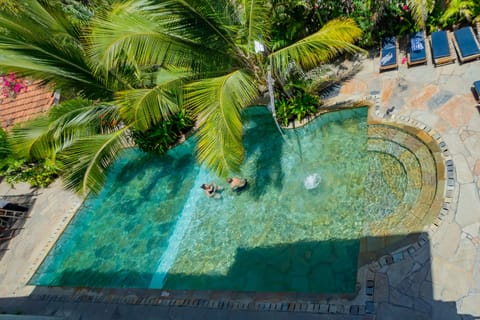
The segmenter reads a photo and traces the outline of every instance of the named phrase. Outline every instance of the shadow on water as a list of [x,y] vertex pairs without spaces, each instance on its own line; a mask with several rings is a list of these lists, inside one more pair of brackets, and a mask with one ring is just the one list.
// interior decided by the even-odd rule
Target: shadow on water
[[178,156],[172,156],[169,154],[157,155],[136,151],[138,155],[135,159],[135,161],[129,161],[120,169],[121,171],[115,178],[117,181],[117,189],[112,184],[111,195],[118,191],[118,187],[123,187],[122,181],[126,183],[135,180],[143,180],[143,178],[146,173],[143,169],[147,167],[149,168],[156,167],[155,175],[153,179],[145,179],[146,183],[142,185],[142,194],[144,199],[150,199],[157,186],[158,181],[160,180],[169,185],[170,194],[175,195],[179,193],[182,185],[178,183],[178,172],[190,172],[193,170],[195,163],[194,157],[191,153]]
[[[189,301],[195,296],[203,299],[226,300],[287,302],[297,301],[315,303],[333,298],[351,299],[359,294],[366,296],[377,319],[476,319],[471,315],[457,313],[456,302],[434,300],[439,291],[434,289],[431,277],[431,265],[430,244],[428,240],[414,252],[406,253],[400,262],[391,261],[382,269],[366,269],[366,278],[357,278],[357,269],[364,263],[371,263],[374,256],[376,262],[380,253],[375,254],[375,247],[381,244],[397,242],[401,239],[419,239],[419,234],[366,238],[348,240],[335,239],[319,242],[301,242],[261,248],[238,248],[234,263],[226,275],[211,275],[174,274],[169,276],[166,286],[176,287],[166,295],[162,294],[163,290],[132,288],[101,288],[101,283],[120,276],[126,279],[147,278],[152,274],[131,273],[128,269],[106,274],[90,270],[67,271],[62,277],[67,282],[61,287],[36,287],[28,297],[0,297],[0,313],[46,315],[63,315],[65,319],[76,319],[88,313],[88,319],[104,319],[109,312],[115,313],[108,319],[127,318],[155,319],[160,311],[176,309],[171,319],[183,318],[209,306],[192,305],[194,308],[160,307],[157,299]],[[235,311],[228,308],[216,311],[223,317],[240,312],[248,312],[248,319],[263,319],[268,312],[273,318],[278,311]],[[68,283],[69,279],[80,279],[86,277],[97,279],[97,286],[89,288],[81,284]],[[329,319],[365,319],[361,317],[328,314]],[[307,313],[289,313],[289,319],[307,319]],[[251,260],[263,260],[261,268],[250,269]],[[137,297],[136,301],[150,301],[141,306],[132,304],[130,297]],[[368,293],[368,278],[375,284],[373,292]],[[102,295],[106,300],[98,300],[92,304],[93,298]],[[314,314],[309,314],[316,319],[328,319]],[[273,293],[281,287],[282,293]],[[148,312],[156,310],[149,318]],[[396,245],[388,248],[395,251]],[[270,291],[262,295],[259,291]],[[347,256],[351,262],[345,262]],[[425,233],[422,238],[428,239]],[[227,291],[214,291],[218,289]]]
[[[281,157],[283,148],[284,140],[278,137],[280,134],[277,129],[271,114],[266,107],[253,107],[247,109],[243,115],[244,119],[247,124],[245,128],[244,137],[244,143],[246,150],[246,158],[248,159],[251,155],[258,154],[256,158],[254,166],[255,170],[253,179],[249,179],[254,183],[249,183],[249,188],[256,201],[267,192],[267,186],[273,186],[278,190],[282,189],[282,184],[284,175],[279,160]],[[269,140],[268,137],[275,137]]]

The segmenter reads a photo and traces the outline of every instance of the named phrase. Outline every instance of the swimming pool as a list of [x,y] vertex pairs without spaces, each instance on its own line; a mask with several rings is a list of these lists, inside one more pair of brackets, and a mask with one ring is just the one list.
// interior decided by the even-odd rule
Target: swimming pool
[[[422,172],[433,165],[419,160],[418,153],[428,153],[428,148],[422,149],[421,143],[413,150],[408,149],[408,139],[415,139],[406,133],[400,133],[404,143],[392,142],[389,127],[376,127],[373,133],[367,124],[367,107],[325,114],[305,127],[285,132],[285,140],[279,134],[269,113],[263,108],[250,108],[246,114],[245,134],[246,160],[241,170],[248,181],[248,188],[239,194],[231,192],[225,183],[195,164],[192,152],[194,147],[192,139],[175,148],[163,157],[150,156],[137,150],[129,150],[113,167],[101,194],[88,198],[31,280],[31,284],[56,286],[126,287],[201,290],[282,291],[328,293],[348,293],[354,291],[361,238],[369,235],[388,234],[409,229],[400,223],[419,200],[428,203],[422,195]],[[199,185],[212,180],[225,186],[221,199],[208,199]],[[305,189],[305,179],[314,174],[321,178],[319,185],[312,189]]]

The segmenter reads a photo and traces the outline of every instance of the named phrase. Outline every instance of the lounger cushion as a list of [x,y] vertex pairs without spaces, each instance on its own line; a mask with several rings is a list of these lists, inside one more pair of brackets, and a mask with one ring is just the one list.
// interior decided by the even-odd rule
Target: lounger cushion
[[480,49],[475,41],[474,36],[472,32],[470,27],[465,27],[467,28],[462,28],[458,30],[454,31],[455,40],[456,40],[460,51],[462,56],[466,57],[480,53]]
[[478,80],[473,83],[475,91],[478,93],[476,94],[480,96],[480,80]]
[[424,36],[422,31],[413,34],[411,34],[410,45],[410,61],[416,61],[425,60],[426,58],[426,54]]
[[396,50],[396,38],[394,37],[388,37],[382,40],[382,49],[381,66],[386,66],[393,65],[397,63]]
[[442,31],[433,32],[431,35],[432,48],[433,54],[433,58],[436,59],[450,56],[450,50],[447,33],[445,33],[447,32],[442,30]]

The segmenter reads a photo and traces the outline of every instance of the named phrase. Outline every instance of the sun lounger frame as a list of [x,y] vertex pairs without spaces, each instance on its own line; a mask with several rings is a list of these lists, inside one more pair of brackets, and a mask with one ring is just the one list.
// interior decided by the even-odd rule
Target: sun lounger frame
[[398,65],[399,49],[399,42],[398,37],[395,36],[395,52],[396,50],[395,60],[396,60],[394,64],[392,64],[384,66],[381,65],[381,60],[383,56],[383,47],[381,44],[380,57],[380,72],[387,70],[394,69],[398,69]]
[[[461,52],[460,47],[456,39],[455,34],[454,32],[453,35],[452,40],[460,63],[462,63],[478,59],[480,58],[480,51],[479,53],[464,57]],[[474,41],[479,49],[480,49],[480,44],[472,28],[468,27],[474,40]]]
[[446,33],[449,52],[449,56],[447,56],[436,58],[434,56],[434,47],[432,41],[432,35],[429,36],[429,40],[431,51],[433,63],[435,67],[438,66],[455,62],[455,57],[453,53],[452,42],[451,40],[452,36],[450,31],[445,31]]

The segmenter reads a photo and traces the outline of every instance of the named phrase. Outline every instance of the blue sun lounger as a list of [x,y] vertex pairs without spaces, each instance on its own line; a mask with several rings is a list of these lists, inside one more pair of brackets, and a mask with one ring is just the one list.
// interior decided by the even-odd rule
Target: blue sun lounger
[[442,30],[431,33],[430,40],[433,62],[435,66],[444,64],[449,63],[453,63],[455,60],[451,48],[450,49],[449,35],[446,31]]
[[418,31],[418,32],[410,34],[408,47],[407,58],[407,62],[409,67],[413,65],[423,64],[427,63],[426,51],[424,33],[423,31]]
[[472,91],[473,90],[475,97],[478,103],[480,103],[480,80],[478,80],[473,83]]
[[395,69],[398,68],[397,55],[398,43],[395,36],[387,37],[382,40],[381,52],[380,67],[380,71],[391,69]]
[[461,63],[473,60],[480,58],[480,45],[474,34],[472,27],[466,27],[457,30],[453,32],[453,42],[458,56]]

